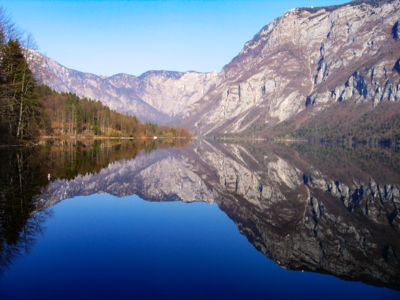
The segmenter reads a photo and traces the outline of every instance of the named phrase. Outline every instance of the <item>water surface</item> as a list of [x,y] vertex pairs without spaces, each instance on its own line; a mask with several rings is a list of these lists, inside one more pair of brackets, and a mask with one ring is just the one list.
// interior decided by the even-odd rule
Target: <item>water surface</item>
[[198,141],[177,147],[154,141],[142,143],[105,141],[94,144],[57,142],[26,151],[6,151],[3,156],[1,230],[1,262],[0,299],[54,299],[89,298],[112,299],[141,298],[224,298],[241,299],[247,297],[329,299],[398,299],[400,295],[399,263],[400,241],[398,214],[399,198],[399,156],[397,148],[368,147],[336,145],[223,144]]

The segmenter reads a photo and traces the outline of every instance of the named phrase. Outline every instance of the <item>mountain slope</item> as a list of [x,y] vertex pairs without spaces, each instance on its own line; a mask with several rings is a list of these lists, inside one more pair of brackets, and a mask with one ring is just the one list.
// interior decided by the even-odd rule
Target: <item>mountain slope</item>
[[148,120],[160,124],[164,124],[174,119],[179,116],[185,111],[187,106],[193,103],[203,96],[206,91],[215,83],[218,73],[214,71],[210,73],[199,73],[191,71],[183,73],[182,72],[160,71],[150,71],[145,73],[138,77],[126,74],[117,74],[109,77],[80,72],[66,68],[55,61],[43,55],[34,50],[34,58],[41,63],[42,73],[46,74],[43,82],[58,92],[71,92],[76,94],[81,97],[85,97],[99,100],[104,104],[117,111],[134,114],[143,121]]
[[400,43],[399,39],[400,1],[356,1],[338,6],[315,8],[301,8],[288,11],[265,27],[250,41],[246,44],[240,54],[224,67],[218,79],[216,86],[197,102],[189,106],[183,117],[177,120],[174,124],[190,128],[197,136],[220,132],[243,132],[256,124],[260,127],[270,127],[307,110],[307,114],[303,113],[303,121],[331,107],[337,102],[351,100],[357,105],[375,107],[383,101],[398,101],[400,97]]

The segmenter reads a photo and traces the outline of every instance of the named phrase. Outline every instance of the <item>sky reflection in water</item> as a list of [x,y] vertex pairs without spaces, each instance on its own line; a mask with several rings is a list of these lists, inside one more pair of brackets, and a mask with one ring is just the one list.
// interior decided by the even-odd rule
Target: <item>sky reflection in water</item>
[[277,266],[254,249],[229,218],[214,205],[202,203],[185,204],[181,202],[165,203],[151,203],[134,196],[119,198],[106,194],[68,199],[54,207],[54,217],[46,222],[46,231],[30,255],[18,261],[0,283],[2,299],[54,299],[99,298],[103,299],[150,298],[186,298],[201,299],[208,298],[219,299],[223,298],[240,299],[251,297],[273,297],[286,298],[299,297],[333,299],[377,299],[382,296],[399,295],[389,290],[376,288],[359,283],[346,282],[332,276],[288,271]]

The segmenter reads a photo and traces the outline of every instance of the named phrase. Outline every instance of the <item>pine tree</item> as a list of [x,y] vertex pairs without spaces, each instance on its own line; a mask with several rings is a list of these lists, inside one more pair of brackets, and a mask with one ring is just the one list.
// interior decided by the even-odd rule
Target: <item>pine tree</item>
[[0,95],[1,109],[0,111],[2,123],[8,124],[9,128],[9,134],[18,138],[23,139],[25,134],[29,137],[34,137],[36,133],[39,114],[39,105],[37,99],[38,98],[34,91],[36,83],[34,77],[22,52],[22,49],[18,40],[10,39],[7,44],[2,45],[2,57],[0,63]]

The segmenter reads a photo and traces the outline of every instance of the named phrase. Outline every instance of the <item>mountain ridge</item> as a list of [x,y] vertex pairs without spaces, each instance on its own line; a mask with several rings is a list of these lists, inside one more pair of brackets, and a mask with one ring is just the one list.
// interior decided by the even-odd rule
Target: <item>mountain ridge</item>
[[400,100],[399,73],[395,71],[400,55],[398,40],[393,33],[400,19],[399,13],[400,1],[380,1],[352,2],[333,7],[301,8],[290,10],[264,27],[245,45],[243,49],[220,73],[218,85],[197,102],[189,106],[184,116],[172,124],[187,127],[197,135],[203,135],[219,133],[237,133],[244,132],[256,124],[260,127],[272,127],[281,122],[289,119],[311,106],[309,115],[314,115],[338,102],[353,99],[356,104],[372,102],[374,106],[381,101],[396,101]]
[[91,74],[73,70],[63,66],[54,60],[43,55],[37,51],[31,50],[33,59],[40,64],[40,72],[43,78],[42,82],[58,92],[70,92],[82,97],[97,99],[114,110],[135,115],[143,121],[150,121],[159,124],[165,124],[180,116],[188,105],[196,101],[213,85],[218,73],[214,71],[207,73],[203,73],[192,71],[182,72],[159,70],[161,71],[148,71],[138,76],[120,73],[109,76]]

